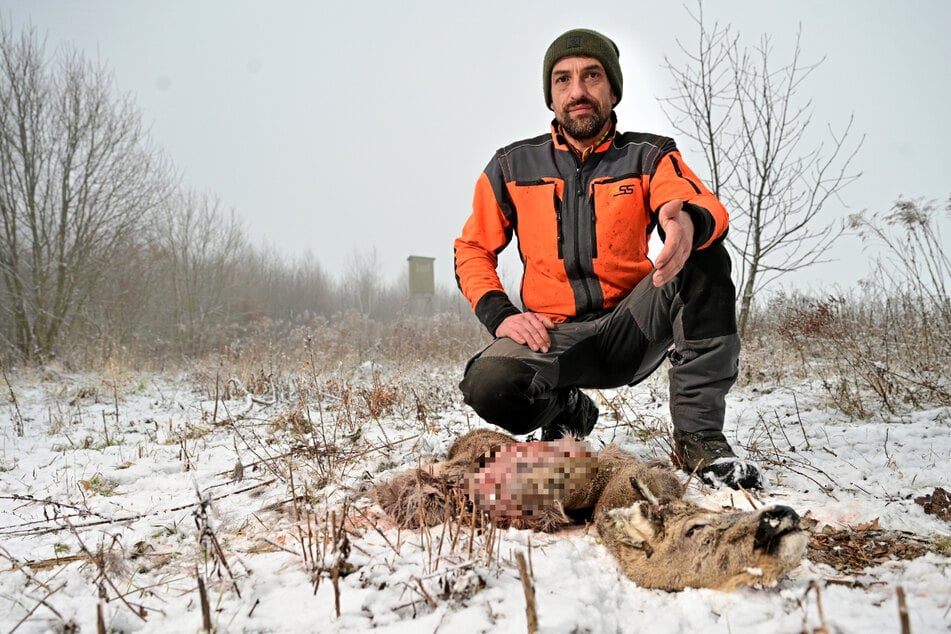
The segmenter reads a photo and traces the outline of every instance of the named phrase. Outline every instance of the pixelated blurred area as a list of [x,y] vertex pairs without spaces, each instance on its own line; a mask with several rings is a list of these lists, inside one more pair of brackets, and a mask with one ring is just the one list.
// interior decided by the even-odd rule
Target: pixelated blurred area
[[466,491],[477,507],[486,513],[493,522],[517,528],[539,527],[570,523],[561,506],[567,492],[583,488],[594,479],[598,471],[598,459],[587,442],[565,438],[548,442],[521,442],[508,444],[492,449],[484,458],[480,468],[466,478]]

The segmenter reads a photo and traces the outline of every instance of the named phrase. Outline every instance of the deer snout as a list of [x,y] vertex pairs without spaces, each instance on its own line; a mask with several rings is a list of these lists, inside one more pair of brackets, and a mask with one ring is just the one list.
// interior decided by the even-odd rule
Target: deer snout
[[775,539],[789,532],[799,528],[800,518],[793,508],[786,506],[775,506],[762,511],[759,520],[754,542],[755,547],[770,550]]

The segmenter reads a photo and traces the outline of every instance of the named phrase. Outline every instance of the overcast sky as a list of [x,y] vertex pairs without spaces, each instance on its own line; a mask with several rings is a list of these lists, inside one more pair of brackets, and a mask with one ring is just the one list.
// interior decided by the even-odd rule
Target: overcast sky
[[[625,94],[618,110],[620,129],[673,134],[656,101],[671,92],[663,58],[682,59],[675,40],[693,42],[697,29],[686,12],[694,3],[627,0],[616,2],[516,2],[512,0],[371,2],[250,1],[0,0],[3,20],[17,28],[31,24],[45,37],[51,51],[65,41],[112,68],[119,90],[131,92],[154,138],[194,189],[215,194],[239,214],[254,242],[271,244],[294,258],[310,250],[329,274],[338,275],[357,252],[375,255],[393,278],[405,268],[408,254],[436,257],[437,284],[452,285],[452,244],[469,212],[474,182],[497,147],[546,131],[551,117],[542,97],[541,61],[550,40],[571,27],[600,29],[620,45]],[[706,17],[730,24],[751,44],[764,32],[774,38],[777,62],[784,61],[801,24],[804,60],[827,58],[802,89],[815,102],[814,128],[842,129],[854,113],[856,134],[868,135],[855,165],[864,174],[828,212],[837,216],[864,209],[885,212],[899,195],[946,200],[951,192],[946,156],[951,135],[947,112],[951,98],[951,2],[875,0],[718,0],[705,5]],[[869,270],[856,240],[840,244],[843,261],[794,278],[797,283],[852,284]],[[685,151],[687,162],[702,174],[703,157]]]

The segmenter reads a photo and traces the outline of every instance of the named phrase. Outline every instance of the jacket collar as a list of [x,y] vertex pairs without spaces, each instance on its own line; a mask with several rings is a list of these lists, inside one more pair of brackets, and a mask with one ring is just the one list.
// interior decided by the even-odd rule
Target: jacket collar
[[573,152],[582,162],[592,154],[607,151],[613,140],[617,130],[617,116],[613,109],[610,115],[611,124],[606,132],[600,139],[580,153],[568,142],[561,130],[561,126],[554,118],[551,123],[551,132],[554,144],[560,150]]

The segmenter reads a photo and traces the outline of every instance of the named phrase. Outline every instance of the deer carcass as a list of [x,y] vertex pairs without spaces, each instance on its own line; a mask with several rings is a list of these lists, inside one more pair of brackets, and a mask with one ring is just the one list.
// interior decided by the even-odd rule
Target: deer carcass
[[746,585],[770,585],[801,561],[808,541],[808,532],[792,507],[776,506],[746,512],[712,511],[682,497],[682,485],[671,467],[657,462],[644,463],[613,444],[596,453],[583,441],[568,439],[546,442],[518,442],[509,435],[481,428],[458,438],[444,461],[401,473],[373,488],[372,495],[387,514],[403,527],[431,526],[464,514],[486,518],[500,525],[549,531],[592,518],[605,545],[618,561],[624,574],[642,587],[679,590],[689,586],[729,590]]

